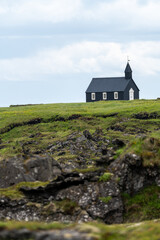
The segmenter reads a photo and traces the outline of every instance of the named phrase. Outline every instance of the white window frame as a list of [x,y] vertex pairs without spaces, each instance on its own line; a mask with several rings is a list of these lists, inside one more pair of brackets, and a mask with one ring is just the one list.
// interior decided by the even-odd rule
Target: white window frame
[[107,92],[103,92],[102,94],[103,100],[107,100]]
[[94,100],[92,101],[96,100],[96,94],[95,93],[91,93],[91,100]]
[[129,91],[129,100],[134,100],[134,90],[131,88]]
[[118,92],[114,92],[114,99],[118,99]]

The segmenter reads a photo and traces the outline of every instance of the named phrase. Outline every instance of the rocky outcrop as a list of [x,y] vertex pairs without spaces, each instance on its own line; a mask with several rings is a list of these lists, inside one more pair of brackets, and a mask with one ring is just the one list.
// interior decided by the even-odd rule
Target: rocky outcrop
[[140,190],[147,186],[154,185],[152,184],[160,186],[159,184],[160,182],[160,170],[157,166],[151,167],[143,167],[143,159],[135,154],[126,154],[122,159],[118,159],[111,163],[108,170],[114,173],[114,177],[119,180],[118,184],[121,192],[126,192],[130,194],[134,194],[138,192]]
[[1,161],[0,164],[0,186],[1,188],[5,188],[11,186],[20,182],[26,182],[43,181],[47,181],[51,180],[61,173],[61,168],[59,164],[52,158],[49,156],[40,156],[36,155],[26,160],[25,159],[21,157],[19,158],[17,157],[6,160]]
[[[74,222],[86,222],[96,220],[100,220],[108,224],[117,223],[123,223],[123,216],[124,208],[123,201],[121,196],[122,192],[126,192],[130,194],[134,194],[145,187],[153,184],[160,185],[160,171],[156,168],[143,167],[141,158],[134,154],[126,154],[122,159],[118,159],[110,163],[107,170],[109,173],[105,175],[106,169],[101,168],[83,173],[83,171],[68,173],[62,173],[53,181],[43,187],[32,188],[30,187],[21,187],[20,189],[26,197],[22,200],[12,201],[6,198],[1,199],[0,204],[0,218],[4,219],[28,220],[33,221],[37,220],[50,222],[51,221]],[[106,179],[105,176],[109,176]]]
[[[18,190],[25,194],[22,200],[12,200],[4,196],[0,198],[0,219],[4,220],[45,221],[49,222],[53,221],[70,222],[84,222],[100,220],[108,224],[123,222],[124,206],[122,195],[123,192],[133,195],[143,188],[154,184],[160,186],[160,172],[159,168],[155,166],[149,167],[144,167],[142,157],[130,153],[116,159],[115,151],[120,148],[124,147],[126,143],[118,138],[111,140],[106,139],[99,128],[92,134],[86,130],[82,133],[74,133],[67,137],[66,141],[58,141],[54,144],[47,147],[46,152],[42,155],[29,155],[22,157],[17,157],[0,162],[0,187],[6,188],[20,182],[33,182],[40,181],[44,182],[48,181],[45,186],[37,187],[22,187]],[[76,157],[66,160],[66,151]],[[49,155],[56,153],[58,157],[57,161]],[[154,139],[150,139],[152,144],[155,142]],[[75,118],[80,116],[72,116]]]
[[[111,179],[107,182],[100,182],[99,179],[103,172],[102,170],[89,173],[81,173],[63,174],[54,181],[50,183],[44,187],[39,187],[34,189],[27,187],[21,187],[21,191],[26,195],[26,199],[17,201],[11,201],[6,198],[0,199],[0,218],[10,220],[14,219],[19,220],[27,220],[33,221],[37,220],[46,221],[58,221],[69,222],[73,221],[82,222],[86,222],[98,219],[100,219],[107,223],[112,223],[114,222],[119,223],[123,221],[122,212],[123,214],[123,205],[119,189],[117,183],[111,180]],[[28,206],[28,202],[30,203]]]

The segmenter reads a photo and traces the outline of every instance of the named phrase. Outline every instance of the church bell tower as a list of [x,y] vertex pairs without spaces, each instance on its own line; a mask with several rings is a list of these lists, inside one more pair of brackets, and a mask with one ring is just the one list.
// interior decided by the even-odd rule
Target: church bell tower
[[125,73],[125,78],[128,79],[132,79],[132,70],[130,66],[129,61],[128,61],[126,66]]

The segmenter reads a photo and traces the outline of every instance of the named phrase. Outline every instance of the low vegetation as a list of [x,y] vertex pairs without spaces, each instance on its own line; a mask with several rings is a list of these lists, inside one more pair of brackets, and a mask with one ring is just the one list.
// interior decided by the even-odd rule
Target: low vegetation
[[108,172],[107,172],[103,174],[99,179],[100,182],[105,182],[110,180],[113,174]]
[[44,223],[38,222],[23,222],[9,221],[7,222],[0,222],[0,231],[4,229],[12,230],[17,229],[17,230],[20,229],[25,229],[25,228],[33,231],[42,230],[46,230],[63,229],[67,227],[69,227],[72,225],[55,222],[53,223],[47,223],[49,224],[42,222]]
[[98,199],[107,204],[108,204],[108,202],[113,198],[110,196],[106,197],[101,197]]
[[13,200],[16,199],[16,200],[24,198],[24,196],[22,192],[20,190],[21,187],[27,187],[34,188],[46,186],[49,182],[42,182],[36,181],[38,182],[22,182],[7,188],[1,188],[0,191],[0,197],[6,197]]
[[[70,225],[58,223],[49,223],[51,224],[32,222],[0,222],[0,230],[11,230],[28,229],[32,231],[43,230],[48,231],[46,230],[59,230],[59,231],[63,229],[72,229],[78,232],[92,237],[96,240],[129,240],[127,239],[134,240],[159,240],[160,232],[160,220],[156,220],[154,221],[150,221],[133,224],[109,225],[102,224],[97,222],[93,223],[85,224],[77,224],[79,225],[74,224]],[[54,231],[53,232],[54,235]]]
[[[156,100],[136,100],[134,101],[111,101],[90,103],[56,104],[21,106],[5,108],[0,108],[0,160],[6,159],[17,156],[24,160],[24,166],[27,161],[28,157],[35,154],[44,155],[49,155],[59,162],[67,166],[70,171],[84,174],[98,171],[101,165],[104,169],[104,174],[99,177],[99,184],[107,182],[112,178],[112,174],[107,170],[107,164],[118,158],[121,160],[126,153],[134,153],[140,156],[144,167],[160,167],[160,101]],[[27,228],[31,230],[46,230],[53,229],[74,228],[78,231],[88,233],[93,236],[98,240],[123,240],[127,239],[136,240],[142,239],[147,240],[158,240],[160,235],[160,221],[143,222],[138,224],[114,225],[110,226],[104,225],[99,222],[81,225],[68,225],[56,223],[47,224],[41,223],[0,222],[0,230],[5,229],[16,229]],[[131,196],[125,193],[122,196],[125,206],[124,217],[125,222],[136,222],[151,219],[160,218],[160,187],[154,186],[150,186]],[[72,214],[79,207],[77,203],[68,199],[51,202],[47,205],[41,207],[45,214],[49,215],[53,213],[58,209],[65,214]],[[0,197],[5,197],[18,200],[24,198],[23,194],[20,190],[21,187],[27,187],[34,188],[47,185],[49,182],[36,182],[32,183],[24,182],[5,189],[0,189]],[[107,204],[113,199],[110,196],[104,197],[99,196],[99,200]],[[74,151],[66,144],[61,144],[68,141],[72,144],[76,142]],[[119,139],[123,145],[112,144],[115,139]],[[88,139],[84,134],[85,129],[89,132]],[[118,183],[122,180],[118,177],[114,179]],[[75,164],[80,160],[84,163],[81,165]],[[96,137],[100,131],[101,138]],[[77,140],[78,139],[82,145],[78,145]],[[111,159],[108,153],[113,153]],[[86,146],[91,143],[88,148]],[[71,165],[75,167],[70,168]]]
[[47,205],[43,207],[43,214],[47,216],[51,215],[55,213],[57,211],[59,212],[60,211],[67,215],[67,214],[72,215],[77,207],[78,207],[78,204],[75,202],[69,199],[63,199],[65,200],[51,202]]
[[160,187],[156,186],[149,186],[133,196],[131,196],[125,193],[123,194],[123,198],[125,206],[125,213],[124,218],[129,222],[135,222],[142,221],[148,219],[156,219],[160,218]]
[[[137,100],[133,101],[113,101],[89,103],[61,104],[34,105],[14,107],[4,108],[0,108],[0,130],[1,134],[0,145],[0,159],[16,156],[24,156],[26,153],[33,154],[40,152],[47,152],[48,146],[55,143],[60,140],[64,140],[71,134],[75,132],[79,133],[87,129],[92,134],[98,129],[102,130],[105,137],[111,140],[115,138],[119,138],[125,142],[126,146],[117,150],[115,158],[120,156],[127,151],[133,150],[139,154],[142,154],[145,160],[144,165],[149,163],[148,159],[152,157],[157,164],[159,157],[159,150],[155,155],[155,150],[159,148],[160,125],[160,101],[156,100]],[[144,134],[146,138],[155,138],[154,151],[150,151],[144,147],[146,143],[144,139]],[[66,149],[68,159],[75,157]],[[57,161],[60,157],[55,154],[51,154]],[[97,156],[92,156],[94,160]]]

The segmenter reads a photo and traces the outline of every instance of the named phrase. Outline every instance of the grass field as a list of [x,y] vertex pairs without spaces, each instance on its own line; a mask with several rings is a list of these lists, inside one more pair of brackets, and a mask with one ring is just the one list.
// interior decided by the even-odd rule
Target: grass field
[[67,117],[74,114],[80,114],[83,116],[94,116],[115,113],[119,113],[120,116],[124,116],[126,117],[138,112],[145,111],[149,112],[160,111],[160,100],[135,100],[133,101],[109,101],[105,102],[83,103],[71,103],[61,104],[63,103],[57,104],[47,104],[17,107],[4,108],[0,108],[0,128],[5,127],[7,124],[21,122],[36,118],[42,118],[47,121],[48,119],[53,118],[58,115],[68,118]]
[[[1,135],[0,154],[0,159],[17,155],[22,154],[22,145],[31,142],[29,147],[31,152],[35,152],[37,150],[44,150],[48,145],[60,140],[62,140],[74,132],[82,132],[86,129],[93,133],[97,129],[101,129],[107,138],[120,138],[127,142],[127,149],[132,150],[138,153],[142,153],[144,148],[145,152],[148,151],[148,156],[146,153],[146,163],[151,151],[149,151],[150,146],[140,139],[136,139],[138,134],[144,134],[149,137],[153,137],[160,140],[160,118],[143,120],[140,120],[133,117],[134,114],[142,112],[152,113],[155,112],[160,115],[160,100],[136,100],[134,101],[113,101],[89,103],[54,104],[37,105],[13,107],[4,108],[0,108],[0,131]],[[159,158],[160,152],[153,158],[157,160]],[[122,149],[116,154],[120,154],[126,149]],[[112,125],[116,129],[110,129]]]

